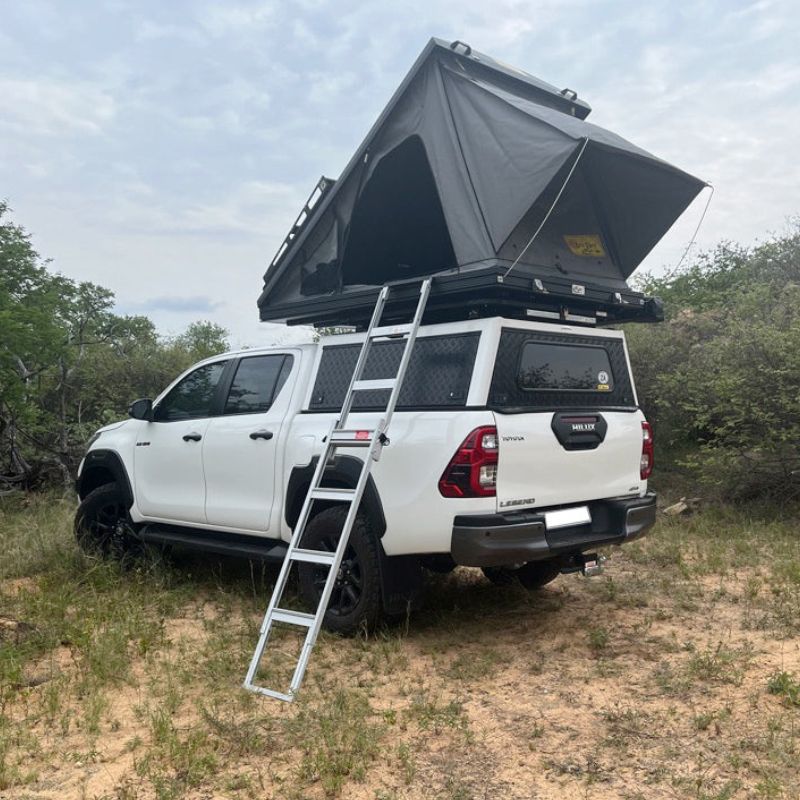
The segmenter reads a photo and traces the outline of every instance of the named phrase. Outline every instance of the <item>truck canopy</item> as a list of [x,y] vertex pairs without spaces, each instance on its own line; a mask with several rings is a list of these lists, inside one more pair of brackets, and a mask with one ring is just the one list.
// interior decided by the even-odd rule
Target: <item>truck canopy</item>
[[[435,39],[430,41],[338,180],[324,185],[327,190],[291,234],[266,273],[264,288],[258,302],[262,319],[295,322],[353,322],[373,306],[376,286],[439,274],[454,291],[485,293],[487,285],[508,292],[559,294],[558,285],[586,284],[606,298],[632,297],[626,280],[703,187],[705,183],[585,119],[591,108],[569,90],[560,90],[457,43],[450,45]],[[513,265],[517,284],[501,285],[499,278]],[[485,285],[474,278],[488,274],[492,277]],[[644,307],[644,300],[635,298],[627,304]],[[432,292],[431,305],[436,308],[437,292]],[[517,299],[531,305],[531,296]]]

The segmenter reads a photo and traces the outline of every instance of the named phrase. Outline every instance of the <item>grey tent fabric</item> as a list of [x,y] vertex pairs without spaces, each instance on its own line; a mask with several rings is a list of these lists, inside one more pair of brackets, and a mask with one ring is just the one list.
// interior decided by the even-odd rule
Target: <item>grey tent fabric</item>
[[[584,121],[591,109],[577,98],[479,54],[432,39],[333,188],[281,258],[268,269],[259,303],[262,319],[278,319],[286,305],[326,295],[342,296],[365,287],[424,275],[464,273],[490,265],[506,265],[540,274],[568,274],[618,289],[704,186],[703,182],[657,158],[611,132]],[[532,246],[531,241],[563,187],[563,192]]]

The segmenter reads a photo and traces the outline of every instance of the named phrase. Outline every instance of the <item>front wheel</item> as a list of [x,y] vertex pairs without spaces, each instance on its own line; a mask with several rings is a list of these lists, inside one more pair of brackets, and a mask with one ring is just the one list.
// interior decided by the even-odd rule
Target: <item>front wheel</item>
[[[359,511],[356,517],[322,624],[329,630],[350,636],[361,629],[372,630],[381,619],[382,605],[378,543],[372,533],[366,515]],[[334,506],[320,512],[308,522],[301,546],[306,549],[334,552],[342,531],[349,508],[345,506]],[[301,562],[298,567],[300,593],[305,603],[312,609],[317,609],[329,570],[327,566]]]
[[495,585],[507,586],[519,582],[525,589],[533,590],[540,588],[553,581],[560,573],[562,564],[553,560],[544,560],[525,563],[519,567],[482,567],[483,574]]
[[87,552],[121,560],[138,552],[139,542],[133,538],[133,528],[124,494],[120,490],[116,483],[109,483],[94,489],[81,501],[75,516],[74,529],[79,546]]

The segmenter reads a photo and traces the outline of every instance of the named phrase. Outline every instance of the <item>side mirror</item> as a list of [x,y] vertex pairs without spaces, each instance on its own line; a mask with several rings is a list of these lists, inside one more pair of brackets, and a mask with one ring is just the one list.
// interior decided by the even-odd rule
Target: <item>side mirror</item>
[[142,398],[135,401],[129,406],[129,416],[135,419],[142,420],[152,421],[153,415],[153,407],[152,400],[148,398]]

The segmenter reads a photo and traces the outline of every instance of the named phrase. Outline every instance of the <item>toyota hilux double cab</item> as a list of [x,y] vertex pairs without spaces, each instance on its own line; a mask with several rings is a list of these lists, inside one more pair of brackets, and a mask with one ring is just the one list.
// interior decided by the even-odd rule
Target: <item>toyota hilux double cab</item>
[[[564,571],[586,569],[596,548],[640,537],[655,521],[655,495],[647,489],[653,462],[653,434],[638,404],[623,332],[611,325],[662,321],[661,302],[632,289],[626,281],[704,187],[704,182],[586,119],[592,108],[571,89],[560,89],[457,42],[431,39],[337,179],[321,178],[266,271],[257,309],[263,322],[356,328],[354,333],[324,337],[314,344],[237,352],[208,359],[181,375],[159,398],[134,402],[129,420],[99,430],[80,468],[76,528],[80,541],[116,553],[148,541],[281,561],[298,520],[327,436],[341,412],[378,298],[391,287],[382,325],[406,323],[428,278],[430,292],[388,431],[390,442],[371,470],[325,615],[325,626],[344,632],[405,611],[417,596],[423,568],[480,567],[491,581],[540,588]],[[315,498],[300,547],[310,551],[333,550],[346,521],[344,504]],[[362,378],[390,383],[397,375],[404,341],[387,339],[372,343]],[[345,422],[361,432],[378,431],[390,390],[360,391]],[[323,488],[353,489],[361,473],[362,449],[340,449],[323,471]],[[328,566],[300,560],[299,593],[316,609]]]
[[[653,466],[653,434],[638,405],[623,332],[495,317],[422,326],[416,341],[382,458],[372,469],[324,624],[343,633],[405,611],[418,594],[423,566],[442,572],[460,565],[481,568],[489,580],[537,589],[563,572],[580,569],[598,546],[621,544],[641,536],[655,520],[655,497],[646,484]],[[365,334],[328,336],[313,344],[233,352],[204,360],[176,379],[157,399],[134,402],[129,419],[98,430],[81,465],[77,485],[80,501],[75,524],[79,542],[108,553],[124,553],[148,542],[277,561],[283,558],[328,431],[340,408]],[[302,546],[333,551],[343,522],[343,505],[316,501]],[[376,380],[395,374],[404,343],[390,340],[374,342],[364,375]],[[354,488],[364,450],[343,449],[324,474],[325,486]],[[348,422],[353,428],[374,428],[389,392],[360,392]],[[299,591],[309,607],[316,607],[326,566],[299,564]]]

